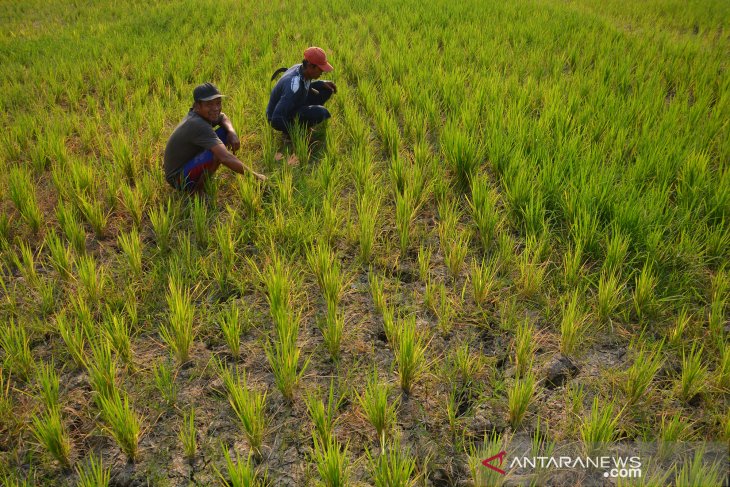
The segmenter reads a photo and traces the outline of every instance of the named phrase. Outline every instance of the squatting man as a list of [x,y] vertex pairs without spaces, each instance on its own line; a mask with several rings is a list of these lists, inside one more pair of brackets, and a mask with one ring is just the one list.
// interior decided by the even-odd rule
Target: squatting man
[[[222,112],[222,100],[224,96],[212,83],[206,83],[196,87],[193,92],[194,104],[186,116],[174,130],[167,143],[164,155],[164,168],[166,181],[175,189],[191,192],[198,192],[202,190],[206,179],[216,172],[221,164],[240,174],[250,173],[262,180],[267,180],[266,176],[256,172],[237,158],[234,154],[240,147],[240,141],[229,118]],[[215,126],[220,127],[214,131]]]

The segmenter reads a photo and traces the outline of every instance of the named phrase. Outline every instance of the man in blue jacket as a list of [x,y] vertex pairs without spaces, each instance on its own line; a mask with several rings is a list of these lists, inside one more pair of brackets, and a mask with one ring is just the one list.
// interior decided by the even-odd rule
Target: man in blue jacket
[[[304,59],[301,64],[297,64],[288,69],[277,83],[272,91],[266,113],[268,121],[274,129],[289,134],[289,128],[294,122],[295,118],[308,126],[315,125],[331,117],[329,111],[323,106],[337,90],[335,83],[324,80],[312,81],[318,79],[325,72],[329,72],[334,69],[327,61],[325,52],[320,47],[310,47],[304,51]],[[276,71],[274,76],[284,69]]]

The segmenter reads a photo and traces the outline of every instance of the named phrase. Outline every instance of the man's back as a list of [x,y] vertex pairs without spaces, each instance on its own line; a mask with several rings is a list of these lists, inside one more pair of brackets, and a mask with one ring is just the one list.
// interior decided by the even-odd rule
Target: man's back
[[310,81],[303,78],[301,71],[301,64],[296,64],[288,69],[280,79],[272,90],[266,112],[267,119],[271,122],[276,119],[287,120],[291,118],[295,110],[305,102],[309,87]]

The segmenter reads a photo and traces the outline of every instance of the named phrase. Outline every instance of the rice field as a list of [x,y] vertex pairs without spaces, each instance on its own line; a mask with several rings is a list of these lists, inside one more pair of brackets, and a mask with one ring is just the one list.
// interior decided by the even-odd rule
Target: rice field
[[[398,1],[231,2],[226,0],[0,2],[0,105],[4,114],[0,136],[0,485],[128,485],[415,486],[560,485],[552,471],[502,476],[481,462],[520,442],[543,454],[568,443],[589,454],[599,445],[653,443],[663,459],[688,446],[692,456],[644,467],[643,478],[590,485],[722,485],[727,464],[708,461],[698,443],[730,444],[730,74],[730,2],[707,0],[638,2],[567,0],[426,2]],[[210,80],[227,95],[222,106],[242,139],[238,158],[269,177],[266,183],[221,169],[200,198],[178,194],[163,180],[162,157],[167,138],[190,107],[192,88]],[[310,44],[326,50],[338,91],[327,105],[333,118],[313,131],[299,130],[286,142],[266,124],[265,111],[275,69],[297,63]]]

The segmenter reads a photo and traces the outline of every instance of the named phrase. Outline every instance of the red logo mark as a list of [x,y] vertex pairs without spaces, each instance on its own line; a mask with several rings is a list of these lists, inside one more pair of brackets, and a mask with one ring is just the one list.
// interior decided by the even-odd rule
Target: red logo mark
[[[503,450],[499,453],[487,459],[483,460],[482,464],[487,467],[493,470],[502,475],[506,475],[506,472],[500,468],[498,466],[501,467],[505,456],[507,452]],[[497,466],[492,465],[492,461],[497,460],[495,459],[499,459],[499,464]]]

